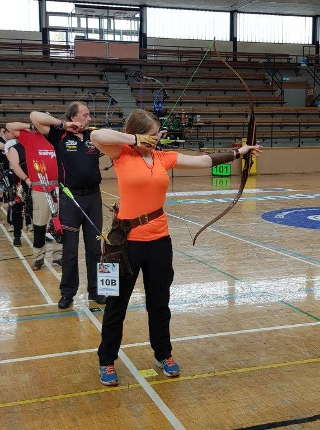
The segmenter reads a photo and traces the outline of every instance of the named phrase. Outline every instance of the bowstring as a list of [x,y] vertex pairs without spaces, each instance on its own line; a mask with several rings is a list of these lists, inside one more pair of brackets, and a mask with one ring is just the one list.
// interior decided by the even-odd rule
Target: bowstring
[[[169,112],[169,113],[165,118],[166,122],[167,122],[174,112],[176,108],[176,107],[182,98],[185,94],[186,91],[190,85],[194,77],[203,63],[206,59],[208,54],[212,49],[215,45],[215,40],[211,41],[206,50],[200,61],[197,65],[192,74],[181,93],[174,104],[174,105]],[[189,227],[188,223],[185,223],[186,227],[190,236],[191,240],[193,240],[193,237]]]
[[[244,167],[242,171],[240,188],[232,203],[222,212],[212,220],[208,222],[202,227],[198,231],[195,236],[192,240],[194,246],[197,238],[205,229],[220,219],[235,206],[241,195],[247,180],[252,164],[253,164],[251,150],[245,158],[245,163]],[[245,81],[241,74],[234,69],[220,54],[216,47],[216,41],[214,38],[213,44],[215,56],[230,70],[234,73],[243,85],[248,95],[249,95],[250,111],[248,123],[248,134],[251,127],[252,130],[253,141],[248,144],[251,145],[254,143],[256,136],[256,127],[254,115],[254,97],[248,85]]]
[[205,60],[210,50],[214,47],[215,39],[209,44],[209,45],[206,50],[200,61],[196,67],[188,81],[177,100],[167,116],[166,115],[166,120],[168,120],[171,116],[173,113],[177,105],[181,99],[184,95],[187,89],[190,85],[194,77],[198,71],[202,64]]

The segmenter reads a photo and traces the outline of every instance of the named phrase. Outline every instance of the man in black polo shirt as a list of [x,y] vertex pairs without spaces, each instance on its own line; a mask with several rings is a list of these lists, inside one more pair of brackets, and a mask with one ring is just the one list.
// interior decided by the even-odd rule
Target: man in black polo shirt
[[[9,139],[7,143],[11,142],[6,154],[10,165],[10,169],[14,174],[12,178],[14,191],[10,197],[8,212],[9,220],[11,221],[14,229],[14,236],[13,245],[19,247],[21,246],[21,234],[23,226],[23,212],[25,216],[26,227],[32,225],[32,202],[30,186],[31,186],[31,182],[28,176],[25,151],[23,146],[14,139]],[[12,133],[8,130],[5,135],[8,137],[12,137]]]
[[[72,102],[68,107],[65,115],[67,120],[66,122],[57,119],[46,113],[38,112],[31,112],[30,119],[39,132],[45,135],[55,148],[57,158],[59,177],[59,182],[70,188],[76,199],[80,205],[100,230],[102,229],[102,203],[99,185],[101,181],[101,176],[99,168],[99,151],[90,143],[90,132],[87,128],[91,119],[88,107],[80,102]],[[105,304],[106,297],[97,295],[97,279],[96,264],[100,259],[101,252],[100,243],[93,228],[81,212],[68,197],[60,193],[60,219],[64,230],[63,247],[61,288],[61,298],[58,304],[60,309],[68,308],[71,304],[79,286],[78,254],[79,235],[80,227],[82,226],[85,247],[89,300],[94,300],[100,304]]]
[[[2,206],[2,202],[6,202],[5,193],[6,188],[5,184],[5,180],[4,176],[5,174],[9,169],[9,162],[4,152],[4,148],[6,140],[5,139],[5,129],[1,127],[0,132],[0,207]],[[2,214],[0,212],[0,219],[1,221],[1,216]]]

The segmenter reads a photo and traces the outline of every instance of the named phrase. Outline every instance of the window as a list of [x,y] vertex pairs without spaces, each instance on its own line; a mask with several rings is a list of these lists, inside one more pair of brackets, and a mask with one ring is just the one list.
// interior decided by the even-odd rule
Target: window
[[106,18],[108,19],[103,19],[102,24],[103,24],[103,28],[106,29],[113,29],[114,27],[114,20],[110,18]]
[[120,19],[116,19],[114,24],[116,29],[119,30],[131,30],[131,20]]
[[104,33],[104,40],[114,40],[114,34],[112,33]]
[[229,40],[230,34],[230,13],[222,12],[201,11],[193,10],[175,9],[153,8],[147,8],[147,33],[148,37],[187,39],[212,40],[215,38],[219,40]]
[[69,43],[72,43],[73,45],[75,37],[80,37],[78,38],[84,39],[86,38],[85,33],[77,32],[69,32],[68,35],[68,39]]
[[99,19],[97,18],[88,18],[88,28],[94,28],[99,29]]
[[50,31],[49,33],[50,43],[53,44],[66,44],[67,39],[67,35],[65,31]]
[[[89,8],[73,7],[77,3],[72,2],[72,7],[67,7],[67,2],[57,2],[59,6],[53,7],[55,2],[49,2],[47,14],[49,25],[49,31],[53,32],[64,29],[68,34],[68,43],[73,43],[76,34],[85,38],[98,40],[102,37],[106,40],[138,40],[139,34],[139,14],[136,9],[124,10],[117,8]],[[56,37],[53,33],[52,37]]]
[[75,8],[74,4],[69,2],[65,2],[61,1],[62,2],[52,1],[48,1],[47,0],[46,5],[47,12],[62,12],[71,13],[74,9]]
[[100,38],[100,37],[99,33],[88,33],[88,39],[94,39],[99,40]]
[[5,1],[6,5],[2,5],[0,17],[0,29],[3,30],[33,31],[39,31],[39,8],[37,0],[11,0],[6,2]]
[[69,17],[67,16],[59,16],[49,15],[49,26],[56,27],[68,27],[69,25]]
[[311,44],[312,42],[312,18],[310,17],[293,16],[258,14],[251,14],[239,13],[237,21],[238,25],[238,40],[246,42],[284,43]]
[[122,41],[138,41],[138,36],[133,36],[135,35],[129,36],[123,35],[122,37]]

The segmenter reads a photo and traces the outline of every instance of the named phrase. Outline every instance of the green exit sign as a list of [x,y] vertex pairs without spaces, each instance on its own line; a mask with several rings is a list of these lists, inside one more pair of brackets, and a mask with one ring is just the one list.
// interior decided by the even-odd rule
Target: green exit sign
[[213,167],[212,168],[212,175],[215,176],[231,176],[232,170],[231,164],[220,164]]
[[229,177],[212,177],[212,186],[217,189],[229,189],[231,184],[231,178]]

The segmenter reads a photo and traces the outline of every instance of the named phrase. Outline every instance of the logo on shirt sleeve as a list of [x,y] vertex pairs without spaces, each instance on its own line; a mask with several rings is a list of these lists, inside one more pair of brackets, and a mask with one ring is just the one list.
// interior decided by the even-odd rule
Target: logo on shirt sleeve
[[90,140],[86,140],[84,143],[86,150],[85,149],[86,154],[93,154],[97,153],[96,147],[92,144]]

